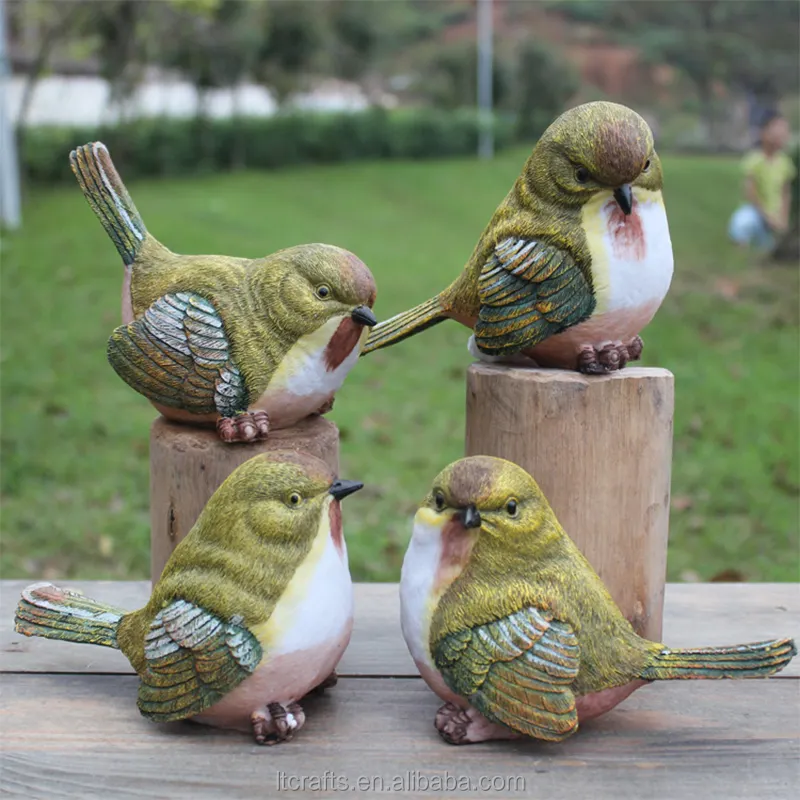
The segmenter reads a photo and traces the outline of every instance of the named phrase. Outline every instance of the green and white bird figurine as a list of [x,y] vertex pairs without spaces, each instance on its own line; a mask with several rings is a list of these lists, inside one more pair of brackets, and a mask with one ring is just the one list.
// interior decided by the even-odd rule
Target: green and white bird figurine
[[637,636],[592,568],[562,529],[534,479],[513,462],[477,455],[451,464],[440,473],[415,517],[413,535],[403,563],[400,592],[403,635],[422,676],[433,691],[445,702],[436,715],[435,726],[447,743],[460,744],[523,736],[552,741],[561,741],[577,731],[579,722],[608,711],[643,684],[655,680],[768,677],[785,667],[797,651],[791,638],[737,646],[686,650],[673,649]]
[[95,142],[78,148],[70,154],[71,165],[84,194],[123,259],[125,268],[122,292],[122,325],[113,332],[108,343],[108,359],[120,377],[170,419],[199,424],[216,423],[221,438],[228,442],[262,440],[271,428],[285,428],[312,414],[329,411],[335,394],[358,358],[368,330],[377,321],[371,309],[377,295],[374,280],[367,266],[351,252],[326,244],[299,245],[256,260],[215,255],[179,255],[170,251],[148,232],[103,143]]
[[374,327],[362,355],[395,343],[450,318],[474,330],[469,349],[479,359],[493,361],[524,355],[542,366],[575,369],[589,374],[611,372],[640,357],[642,349],[641,330],[651,321],[669,289],[673,272],[673,256],[662,190],[662,169],[648,124],[636,113],[623,105],[596,101],[566,111],[542,135],[509,194],[496,210],[460,276],[437,296]]
[[334,479],[323,461],[298,453],[277,451],[250,459],[234,471],[214,493],[189,534],[176,547],[144,608],[130,613],[44,582],[25,588],[16,612],[15,630],[26,635],[120,648],[140,677],[138,708],[145,717],[158,723],[187,719],[219,727],[251,731],[259,744],[271,744],[288,739],[303,726],[305,716],[299,702],[310,690],[335,683],[335,668],[350,640],[353,612],[352,586],[342,528],[340,500],[363,486],[359,483]]

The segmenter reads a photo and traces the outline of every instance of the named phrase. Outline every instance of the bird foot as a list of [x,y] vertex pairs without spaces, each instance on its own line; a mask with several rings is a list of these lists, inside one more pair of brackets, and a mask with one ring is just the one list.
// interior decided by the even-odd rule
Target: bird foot
[[254,738],[257,744],[269,746],[291,740],[295,732],[301,729],[305,721],[305,715],[299,704],[295,702],[284,706],[280,703],[274,702],[254,712],[251,716],[251,722]]
[[322,415],[329,413],[334,407],[335,398],[332,394],[326,402],[322,404],[319,408],[316,413]]
[[243,442],[251,442],[266,439],[269,431],[269,418],[266,411],[260,410],[252,412],[244,412],[232,417],[222,417],[217,420],[217,429],[220,439],[226,443]]
[[310,693],[321,694],[327,689],[336,686],[338,682],[338,676],[335,670],[322,681],[322,682],[312,689]]
[[638,360],[641,356],[643,345],[642,338],[636,335],[627,345],[618,340],[606,343],[599,348],[589,344],[583,345],[580,349],[578,360],[578,371],[587,374],[604,374],[622,369],[628,362]]
[[451,703],[447,703],[438,710],[434,724],[442,739],[449,744],[457,745],[475,743],[496,739],[517,739],[520,735],[504,726],[491,722],[473,708],[462,709]]

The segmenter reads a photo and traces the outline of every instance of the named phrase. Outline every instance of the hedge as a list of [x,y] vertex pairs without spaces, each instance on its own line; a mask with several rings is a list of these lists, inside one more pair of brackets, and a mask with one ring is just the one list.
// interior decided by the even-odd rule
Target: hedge
[[[327,114],[291,113],[262,118],[200,119],[150,118],[112,126],[38,127],[25,129],[21,147],[21,168],[25,178],[38,182],[54,182],[72,178],[67,158],[70,150],[86,141],[101,140],[108,146],[116,161],[124,165],[126,179],[148,176],[178,175],[208,171],[221,171],[242,167],[269,169],[301,164],[341,162],[362,159],[401,158],[417,159],[469,155],[476,152],[479,130],[478,117],[473,111],[403,110],[390,111],[374,109],[364,112]],[[512,138],[512,123],[496,117],[493,124],[497,149],[507,146]]]

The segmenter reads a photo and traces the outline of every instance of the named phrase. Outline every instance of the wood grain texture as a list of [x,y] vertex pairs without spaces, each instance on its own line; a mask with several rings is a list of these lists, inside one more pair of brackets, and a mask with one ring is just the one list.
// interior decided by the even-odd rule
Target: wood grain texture
[[[672,647],[720,646],[790,636],[800,643],[800,584],[667,584],[663,639]],[[355,584],[355,621],[352,640],[339,666],[341,675],[373,677],[379,676],[412,677],[418,675],[401,635],[398,590],[396,584]],[[31,581],[0,581],[0,672],[103,673],[131,673],[132,669],[121,652],[104,648],[21,636],[13,631],[13,613],[21,591]],[[150,582],[62,581],[62,585],[123,608],[135,609],[145,604],[150,594]],[[777,678],[800,676],[800,658],[796,658]]]
[[[162,798],[338,796],[381,797],[378,787],[405,781],[392,796],[420,798],[420,781],[448,775],[477,784],[482,778],[510,781],[498,791],[433,791],[434,797],[555,797],[567,800],[711,798],[784,800],[795,796],[800,735],[795,682],[772,680],[741,682],[686,682],[645,687],[618,708],[563,743],[495,742],[469,747],[451,747],[440,740],[431,723],[439,702],[420,680],[345,679],[323,697],[306,700],[307,724],[294,741],[272,748],[259,748],[244,734],[219,731],[188,723],[156,725],[142,718],[135,707],[136,681],[131,676],[17,675],[4,677],[2,768],[4,792],[15,797],[80,798]],[[279,772],[297,788],[299,780],[327,779],[362,791],[291,792],[279,790]]]
[[212,494],[234,469],[258,454],[278,450],[296,450],[316,456],[325,462],[338,474],[338,457],[339,453],[338,430],[334,423],[319,416],[312,416],[290,428],[274,430],[265,442],[226,444],[220,440],[215,430],[192,427],[168,421],[162,417],[157,418],[151,427],[150,442],[151,574],[152,581],[157,580],[176,545],[189,531]]
[[674,395],[672,374],[662,369],[630,367],[604,376],[588,376],[573,372],[484,364],[470,365],[467,379],[466,454],[498,456],[519,464],[536,479],[564,528],[592,565],[638,633],[655,640],[661,639],[669,514]]

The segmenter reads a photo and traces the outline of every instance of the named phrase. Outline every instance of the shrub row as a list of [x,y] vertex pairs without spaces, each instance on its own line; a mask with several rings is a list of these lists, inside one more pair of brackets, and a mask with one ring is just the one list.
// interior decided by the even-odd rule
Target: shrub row
[[[26,129],[22,138],[20,161],[24,176],[32,181],[53,182],[71,178],[67,155],[75,146],[94,140],[104,141],[117,161],[124,164],[126,179],[155,175],[173,175],[247,167],[269,169],[308,163],[333,163],[360,159],[409,158],[417,159],[469,155],[476,152],[479,130],[478,116],[472,111],[404,110],[390,111],[374,109],[365,112],[326,114],[290,113],[263,118],[245,117],[230,119],[142,119],[127,123],[96,127],[39,127]],[[507,146],[512,137],[512,123],[496,117],[493,122],[497,149]]]

